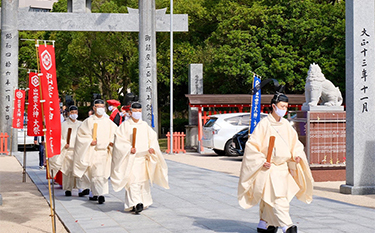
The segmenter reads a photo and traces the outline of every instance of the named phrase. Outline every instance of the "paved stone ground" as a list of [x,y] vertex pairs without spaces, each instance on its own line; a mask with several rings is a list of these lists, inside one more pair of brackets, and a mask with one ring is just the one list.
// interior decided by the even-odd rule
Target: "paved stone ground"
[[[52,232],[52,222],[50,216],[51,212],[48,204],[37,188],[27,175],[25,177],[27,182],[23,182],[23,170],[17,159],[13,156],[0,155],[0,192],[3,198],[3,203],[0,207],[0,233],[39,233],[43,232],[45,233]],[[66,233],[67,231],[62,223],[56,219],[56,229],[58,233]]]
[[[76,189],[71,197],[64,197],[64,191],[59,187],[55,187],[56,205],[56,213],[69,231],[74,233],[85,232],[134,232],[138,233],[149,232],[192,232],[196,233],[205,232],[240,232],[255,233],[258,220],[258,206],[245,210],[239,207],[237,200],[237,187],[238,177],[189,165],[167,160],[169,168],[169,180],[171,189],[165,190],[155,185],[152,189],[154,204],[139,215],[123,211],[124,191],[115,193],[110,186],[110,194],[106,195],[106,201],[102,206],[85,198],[78,198]],[[300,233],[334,233],[351,232],[370,233],[374,232],[372,223],[375,219],[375,209],[363,207],[316,196],[314,196],[313,204],[307,205],[295,199],[291,202],[291,215],[294,222],[298,227]],[[27,172],[40,191],[48,201],[48,188],[45,176],[45,171],[38,170],[37,152],[29,152],[27,158]],[[17,160],[22,161],[22,153],[16,153]]]
[[[241,166],[242,160],[242,156],[235,157],[229,156],[220,156],[212,152],[206,151],[203,155],[195,152],[191,152],[184,154],[164,154],[165,158],[173,161],[198,167],[205,168],[209,170],[217,171],[238,177],[239,177],[240,173]],[[340,193],[340,186],[346,183],[346,181],[330,181],[328,182],[315,182],[314,187],[313,194],[317,196],[335,200],[343,202],[361,206],[368,207],[375,209],[375,194],[369,195],[349,195]]]

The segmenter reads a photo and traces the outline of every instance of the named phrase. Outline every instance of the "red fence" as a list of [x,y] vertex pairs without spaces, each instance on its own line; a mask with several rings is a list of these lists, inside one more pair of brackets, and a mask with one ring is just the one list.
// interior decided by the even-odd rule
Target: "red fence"
[[[186,153],[186,151],[184,148],[184,144],[185,136],[184,132],[174,132],[173,135],[173,153],[178,153],[183,152],[181,153]],[[170,153],[170,136],[171,136],[169,131],[166,135],[168,140],[168,148],[166,151],[166,153]]]
[[9,137],[7,133],[0,133],[0,154],[4,154],[9,155],[9,152],[7,148],[8,141],[8,137]]

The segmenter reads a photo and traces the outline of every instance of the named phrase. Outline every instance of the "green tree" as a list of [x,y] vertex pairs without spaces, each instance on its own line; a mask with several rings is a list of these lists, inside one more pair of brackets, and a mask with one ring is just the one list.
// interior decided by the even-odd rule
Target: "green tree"
[[345,23],[344,19],[345,11],[345,4],[341,3],[334,5],[326,3],[317,4],[312,1],[281,0],[275,1],[256,1],[251,6],[242,5],[237,2],[224,1],[218,5],[217,12],[218,17],[222,15],[227,14],[218,25],[217,29],[206,42],[213,59],[207,68],[208,76],[205,80],[209,86],[214,86],[217,93],[248,93],[252,79],[251,70],[265,78],[275,78],[285,84],[289,93],[300,93],[304,92],[305,79],[309,64],[314,62],[319,64],[327,78],[343,89],[345,73],[344,69],[345,65],[344,53],[345,43]]
[[20,31],[19,34],[20,41],[19,44],[19,70],[18,74],[19,78],[19,88],[28,88],[28,76],[29,78],[28,72],[37,72],[38,68],[37,59],[37,52],[34,40],[39,39],[45,39],[45,32]]
[[[58,67],[58,75],[65,78],[58,84],[63,87],[60,90],[70,94],[74,93],[76,98],[81,101],[90,101],[93,93],[101,93],[103,98],[108,99],[120,99],[120,94],[119,89],[124,94],[127,88],[131,87],[138,74],[137,65],[138,61],[137,46],[137,38],[138,34],[134,33],[102,32],[58,32],[50,34],[56,41],[56,47],[59,47],[58,51],[57,62],[64,65]],[[93,1],[92,6],[92,12],[109,13],[126,13],[125,6],[118,7],[114,1]],[[65,11],[66,2],[62,1],[54,4],[54,11]]]

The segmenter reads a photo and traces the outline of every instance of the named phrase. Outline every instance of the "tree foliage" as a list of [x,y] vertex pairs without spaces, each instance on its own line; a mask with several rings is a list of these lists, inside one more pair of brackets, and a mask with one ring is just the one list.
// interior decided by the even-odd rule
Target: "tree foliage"
[[216,29],[206,41],[207,47],[211,48],[212,63],[207,68],[210,73],[208,86],[215,85],[215,89],[219,93],[226,90],[230,93],[248,93],[252,71],[265,78],[275,78],[285,84],[289,93],[302,93],[304,89],[305,79],[309,64],[314,62],[319,64],[327,78],[331,79],[335,84],[342,86],[344,82],[345,52],[345,37],[344,4],[333,5],[324,3],[320,4],[309,1],[272,0],[270,1],[258,1],[247,7],[236,2],[223,2],[222,7],[218,7],[217,15],[225,15]]
[[[188,66],[192,63],[203,63],[204,71],[204,93],[237,94],[249,93],[254,72],[264,78],[274,78],[287,86],[287,93],[303,93],[307,71],[310,63],[318,63],[326,77],[344,92],[345,62],[345,2],[328,0],[199,0],[176,0],[174,4],[174,14],[189,14],[189,32],[174,33],[174,99],[176,111],[183,112],[187,110],[187,101],[184,96],[188,90]],[[56,39],[56,54],[59,90],[63,94],[73,94],[77,101],[91,101],[92,93],[101,93],[104,98],[121,99],[120,95],[130,88],[133,92],[138,93],[138,33],[92,32],[24,32],[42,39]],[[157,32],[157,65],[159,106],[167,112],[169,100],[169,72],[170,34]],[[127,13],[127,7],[138,8],[138,0],[92,0],[92,12]],[[33,69],[37,66],[32,59],[32,43],[22,41],[20,52],[20,65]],[[61,0],[54,5],[54,11],[59,12],[66,11],[67,0]],[[169,0],[156,0],[156,8],[169,8]]]

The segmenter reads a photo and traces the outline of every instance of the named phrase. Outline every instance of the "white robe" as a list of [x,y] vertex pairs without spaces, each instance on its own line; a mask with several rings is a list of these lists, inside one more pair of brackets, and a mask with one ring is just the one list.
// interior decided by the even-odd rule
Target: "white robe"
[[[82,178],[77,178],[72,175],[73,169],[73,154],[75,142],[76,137],[78,129],[81,126],[82,122],[77,120],[73,122],[69,117],[66,121],[62,122],[61,127],[61,153],[50,158],[50,166],[55,175],[59,170],[63,173],[63,189],[71,191],[74,188],[78,188],[85,189],[89,187],[89,182],[88,177],[84,175]],[[68,129],[70,128],[72,129],[69,143],[69,148],[65,148],[65,146],[68,142],[67,141]]]
[[[95,114],[84,121],[78,131],[75,143],[73,159],[74,157],[73,175],[77,177],[81,177],[86,173],[86,171],[91,183],[90,188],[94,196],[108,194],[108,180],[110,172],[112,148],[108,145],[114,141],[114,134],[117,128],[117,127],[109,118],[105,117],[98,118]],[[98,123],[97,132],[97,145],[91,147],[91,143],[93,140],[93,131],[94,123]]]
[[[113,152],[111,175],[111,181],[114,191],[117,192],[124,188],[126,189],[125,206],[126,210],[134,206],[139,203],[143,203],[144,206],[149,206],[152,204],[152,200],[150,190],[150,184],[154,183],[169,190],[168,179],[168,168],[160,149],[157,139],[157,135],[147,123],[141,120],[134,122],[133,119],[129,119],[121,124],[116,132],[115,142]],[[136,153],[131,155],[130,151],[132,147],[133,128],[137,128],[135,148],[136,148]],[[151,154],[147,151],[151,148],[155,149],[155,154]]]
[[[298,139],[298,135],[286,119],[282,119],[278,123],[270,113],[267,117],[261,120],[248,140],[246,144],[244,155],[242,163],[238,188],[238,198],[240,206],[244,208],[249,208],[257,204],[261,201],[261,218],[270,224],[276,226],[280,226],[282,221],[276,222],[274,214],[270,211],[266,210],[275,208],[285,216],[289,216],[289,203],[295,195],[300,200],[309,204],[312,200],[313,180],[311,172],[302,144]],[[270,136],[275,136],[275,144],[271,161],[271,166],[269,170],[262,166],[266,161],[266,157]],[[297,164],[293,162],[298,155],[302,160]],[[275,207],[275,203],[279,203],[282,201],[283,208]],[[270,207],[265,208],[267,214],[262,210],[264,203]],[[291,222],[286,219],[285,222]]]

